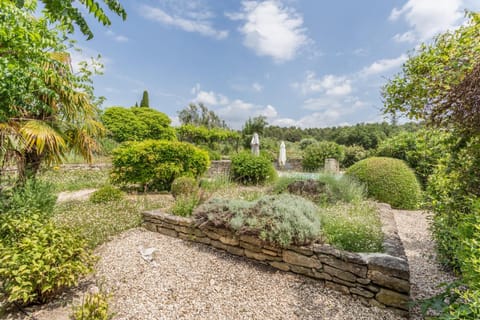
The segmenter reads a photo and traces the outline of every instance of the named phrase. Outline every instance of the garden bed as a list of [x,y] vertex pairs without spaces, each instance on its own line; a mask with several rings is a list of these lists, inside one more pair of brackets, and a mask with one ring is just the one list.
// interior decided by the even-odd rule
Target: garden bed
[[149,230],[161,233],[169,236],[206,244],[239,256],[243,256],[278,269],[304,275],[325,282],[326,286],[346,294],[354,296],[366,303],[373,306],[390,308],[400,314],[408,316],[408,305],[410,289],[410,278],[408,262],[396,229],[395,221],[388,205],[380,204],[378,206],[382,220],[382,230],[385,234],[384,241],[384,253],[353,253],[337,249],[330,245],[317,243],[306,246],[290,246],[282,248],[248,235],[237,235],[228,230],[214,227],[207,225],[198,227],[192,218],[180,217],[167,214],[159,210],[143,212],[144,226]]

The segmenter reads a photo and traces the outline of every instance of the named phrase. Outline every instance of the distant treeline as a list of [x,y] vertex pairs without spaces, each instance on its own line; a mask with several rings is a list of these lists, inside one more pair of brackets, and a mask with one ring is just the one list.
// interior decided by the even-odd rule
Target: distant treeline
[[393,125],[386,122],[381,123],[362,123],[351,126],[345,126],[321,128],[308,128],[304,129],[296,127],[290,127],[268,126],[264,128],[263,136],[279,140],[283,140],[293,142],[297,142],[307,138],[313,138],[319,141],[332,141],[346,146],[357,145],[361,146],[366,149],[374,149],[381,141],[402,131],[415,132],[424,126],[421,124],[412,122],[401,125]]

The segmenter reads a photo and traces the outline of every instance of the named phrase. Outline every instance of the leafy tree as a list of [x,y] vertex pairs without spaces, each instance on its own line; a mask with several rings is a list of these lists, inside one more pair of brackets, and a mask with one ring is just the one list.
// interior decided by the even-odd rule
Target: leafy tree
[[147,108],[137,108],[111,107],[106,109],[102,116],[102,120],[114,140],[118,142],[131,141],[140,141],[148,139],[156,139],[175,140],[175,131],[170,125],[171,121],[168,116],[163,113],[153,109]]
[[384,87],[382,92],[385,104],[384,113],[398,112],[405,114],[411,118],[424,120],[429,124],[446,127],[460,127],[464,125],[466,120],[474,121],[478,119],[471,113],[475,108],[473,101],[467,101],[459,94],[469,92],[473,88],[468,85],[472,81],[464,77],[471,72],[480,59],[480,14],[474,13],[468,13],[469,22],[455,31],[445,33],[437,37],[431,45],[422,44],[415,55],[410,56],[402,68],[402,72],[389,81]]
[[143,93],[142,99],[140,103],[140,107],[144,107],[147,108],[151,107],[149,105],[149,98],[148,91],[145,90]]
[[90,77],[93,73],[85,68],[74,74],[70,67],[70,57],[64,53],[66,48],[63,42],[63,34],[56,28],[51,28],[45,18],[34,18],[32,5],[22,10],[9,1],[0,1],[0,8],[0,90],[0,158],[4,160],[9,157],[15,159],[18,167],[20,180],[24,180],[27,176],[36,174],[42,162],[60,162],[65,151],[72,150],[84,156],[88,161],[92,160],[93,153],[97,148],[95,137],[103,133],[103,126],[97,120],[98,110],[94,103],[93,90]]
[[246,121],[242,130],[243,135],[251,135],[256,132],[260,135],[263,135],[264,133],[265,128],[267,127],[268,123],[265,116],[256,116],[258,117],[250,118]]
[[198,105],[192,103],[187,107],[185,108],[178,113],[180,122],[184,125],[188,125],[203,126],[207,128],[222,128],[227,129],[228,127],[225,122],[213,111],[208,109],[206,106],[201,103],[197,106]]
[[[92,39],[94,35],[87,23],[85,18],[82,12],[88,11],[99,22],[106,26],[111,26],[111,21],[107,15],[106,10],[102,7],[98,1],[92,0],[84,0],[80,1],[70,0],[40,0],[44,7],[43,12],[50,23],[59,22],[69,33],[73,33],[75,25],[79,27],[81,32],[86,36],[88,40]],[[126,19],[127,15],[126,11],[118,0],[102,0],[103,4],[112,12],[119,16],[124,20]],[[28,10],[35,10],[38,2],[37,0],[5,0],[18,6],[18,8],[24,8]]]

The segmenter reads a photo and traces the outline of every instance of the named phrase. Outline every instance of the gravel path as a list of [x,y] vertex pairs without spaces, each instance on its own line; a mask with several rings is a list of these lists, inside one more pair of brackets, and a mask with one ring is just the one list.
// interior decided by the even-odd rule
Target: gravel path
[[[95,253],[101,257],[97,265],[96,281],[113,294],[110,304],[116,314],[115,319],[271,319],[403,319],[386,310],[363,306],[359,301],[326,288],[315,280],[280,271],[203,245],[184,241],[137,228],[128,231],[99,247]],[[395,211],[395,219],[410,262],[413,299],[417,299],[430,296],[437,291],[436,285],[452,278],[441,271],[435,262],[434,245],[428,232],[426,214],[419,211]],[[71,306],[61,306],[48,305],[34,311],[35,319],[66,320],[71,310]],[[84,288],[77,291],[73,300],[77,302],[88,285],[84,283]],[[420,319],[418,308],[413,310],[412,319]],[[23,319],[19,316],[7,319]],[[153,255],[147,254],[154,249]],[[71,296],[64,301],[71,301]]]
[[[431,297],[441,292],[439,285],[444,282],[450,282],[454,280],[453,275],[443,271],[441,267],[436,260],[436,253],[435,244],[430,233],[428,224],[429,216],[427,212],[421,211],[412,211],[394,210],[394,214],[399,235],[402,240],[409,262],[411,282],[411,297],[414,301]],[[418,305],[411,312],[411,319],[423,319],[420,314]]]

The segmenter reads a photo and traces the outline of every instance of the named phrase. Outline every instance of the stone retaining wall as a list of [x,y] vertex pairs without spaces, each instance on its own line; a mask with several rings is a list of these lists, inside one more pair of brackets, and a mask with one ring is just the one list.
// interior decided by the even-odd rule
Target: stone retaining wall
[[[327,287],[358,298],[363,304],[379,307],[389,308],[402,315],[408,317],[408,305],[410,288],[408,263],[406,259],[389,254],[396,252],[404,256],[403,250],[393,249],[394,245],[390,246],[386,253],[352,253],[336,249],[330,245],[320,244],[315,244],[305,247],[291,246],[287,248],[280,248],[272,246],[255,237],[244,235],[238,236],[227,230],[210,227],[197,228],[191,218],[178,217],[158,211],[143,212],[144,226],[149,230],[186,240],[207,244],[235,255],[246,257],[271,266],[277,269],[307,276],[324,282]],[[390,230],[390,234],[386,238],[386,242],[395,243],[395,233]]]
[[224,176],[229,175],[230,171],[231,164],[231,160],[212,160],[210,166],[205,174],[206,177],[212,178],[218,176]]

